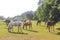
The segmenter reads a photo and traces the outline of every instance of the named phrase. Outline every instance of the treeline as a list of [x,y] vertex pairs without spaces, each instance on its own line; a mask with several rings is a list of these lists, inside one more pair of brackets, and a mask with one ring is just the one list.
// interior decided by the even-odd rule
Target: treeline
[[60,0],[39,0],[39,4],[38,2],[39,6],[37,10],[36,10],[34,19],[39,19],[40,18],[42,20],[48,19],[56,21],[59,21],[60,19]]
[[0,16],[0,19],[3,20],[7,19],[15,21],[19,20],[17,21],[22,20],[20,21],[31,19],[29,20],[33,20],[33,15],[34,17],[35,12],[31,11],[26,11],[28,12],[25,12],[20,15],[19,15],[12,17],[5,18],[4,16]]
[[23,21],[24,20],[29,20],[27,19],[33,20],[33,16],[35,12],[31,11],[26,11],[28,12],[25,12],[20,15],[18,15],[12,18],[14,21],[19,20]]
[[4,16],[0,16],[0,20],[5,20],[6,18]]

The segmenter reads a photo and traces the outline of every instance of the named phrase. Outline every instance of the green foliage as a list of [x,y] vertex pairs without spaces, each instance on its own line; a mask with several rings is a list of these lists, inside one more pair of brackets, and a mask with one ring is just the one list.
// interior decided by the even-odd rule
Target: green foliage
[[22,18],[25,19],[31,19],[32,21],[34,12],[32,11],[28,11],[26,12],[25,12],[22,14],[21,15]]
[[[44,0],[44,2],[42,3],[42,5],[39,6],[38,9],[36,10],[36,17],[39,19],[39,18],[43,20],[46,18],[47,19],[55,20],[56,21],[56,20],[58,21],[60,17],[59,14],[60,15],[60,12],[59,11],[60,11],[60,0]],[[41,2],[41,0],[39,2]],[[41,3],[40,3],[41,4]]]
[[20,21],[19,20],[23,21],[24,20],[31,19],[32,21],[34,12],[32,11],[28,11],[26,12],[25,12],[20,15],[18,15],[12,18],[12,20],[16,21],[16,20]]

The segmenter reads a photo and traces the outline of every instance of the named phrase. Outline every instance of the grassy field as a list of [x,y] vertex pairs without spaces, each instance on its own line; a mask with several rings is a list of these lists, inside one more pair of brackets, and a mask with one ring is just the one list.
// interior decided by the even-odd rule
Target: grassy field
[[36,21],[32,21],[33,25],[33,29],[31,30],[26,30],[22,29],[23,33],[24,34],[19,33],[18,35],[17,31],[17,27],[14,27],[14,32],[10,33],[8,32],[6,24],[0,20],[0,40],[60,40],[60,35],[58,35],[58,31],[59,33],[60,31],[56,30],[56,28],[60,28],[60,22],[58,22],[55,26],[55,32],[51,31],[53,32],[48,32],[47,28],[46,30],[46,26],[43,21],[41,24],[41,25],[36,26]]

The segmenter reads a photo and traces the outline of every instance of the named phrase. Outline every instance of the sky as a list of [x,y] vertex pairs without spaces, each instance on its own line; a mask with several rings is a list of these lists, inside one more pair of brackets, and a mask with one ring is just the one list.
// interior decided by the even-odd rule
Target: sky
[[36,11],[37,7],[38,9],[38,5],[37,5],[39,0],[0,0],[0,16],[3,16],[7,18],[8,17],[13,17],[19,15],[20,15],[25,12],[28,11],[32,11],[30,10],[35,11]]

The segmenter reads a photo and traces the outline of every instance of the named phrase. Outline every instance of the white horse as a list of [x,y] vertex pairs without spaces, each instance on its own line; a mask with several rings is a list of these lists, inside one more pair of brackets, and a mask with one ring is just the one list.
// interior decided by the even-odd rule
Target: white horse
[[16,26],[18,27],[18,33],[19,31],[19,27],[22,33],[21,24],[23,23],[20,21],[14,21],[13,23],[13,21],[9,23],[8,26],[8,31],[10,31],[12,29],[13,32],[13,27]]

